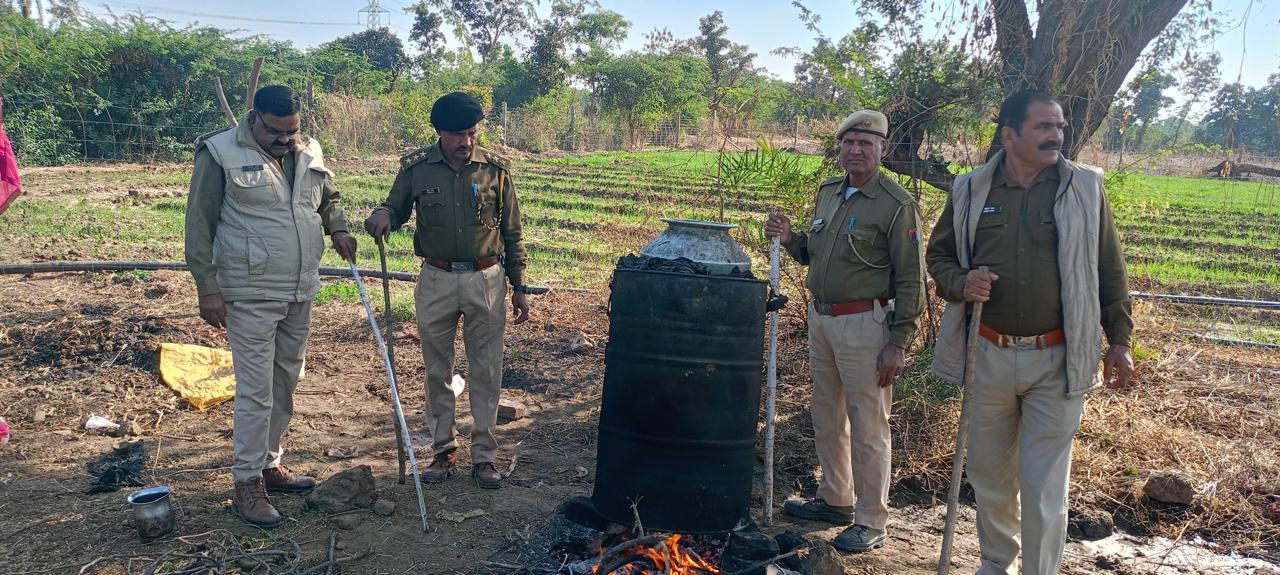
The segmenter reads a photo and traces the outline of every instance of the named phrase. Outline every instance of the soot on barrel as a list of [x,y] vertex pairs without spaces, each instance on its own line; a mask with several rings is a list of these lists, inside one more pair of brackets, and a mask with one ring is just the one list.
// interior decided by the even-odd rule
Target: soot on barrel
[[598,444],[596,479],[592,502],[602,516],[617,523],[634,523],[636,514],[647,529],[684,533],[724,533],[748,519],[757,424],[761,392],[762,354],[767,283],[743,275],[711,275],[705,265],[685,259],[623,257],[613,277],[610,307],[610,325]]

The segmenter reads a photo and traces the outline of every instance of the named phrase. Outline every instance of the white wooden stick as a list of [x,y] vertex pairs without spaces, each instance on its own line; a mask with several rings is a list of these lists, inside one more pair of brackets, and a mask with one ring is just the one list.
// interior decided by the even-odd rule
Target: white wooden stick
[[[769,315],[769,331],[765,435],[764,456],[765,460],[764,481],[764,526],[772,525],[774,479],[774,449],[777,384],[777,344],[779,325],[779,311],[771,311]],[[775,294],[779,292],[780,276],[780,241],[778,237],[774,237],[771,244],[770,263],[770,280],[771,292]]]
[[416,458],[411,439],[405,419],[393,368],[386,343],[380,330],[359,272],[355,263],[349,261],[351,272],[356,282],[360,295],[385,364],[399,430],[405,446],[410,463],[420,512],[423,531],[427,530],[427,515]]

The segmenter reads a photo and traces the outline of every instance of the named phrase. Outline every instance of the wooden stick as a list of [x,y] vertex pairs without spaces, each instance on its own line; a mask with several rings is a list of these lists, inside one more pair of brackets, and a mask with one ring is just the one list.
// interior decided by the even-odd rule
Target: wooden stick
[[337,534],[332,532],[330,539],[327,557],[329,564],[326,568],[325,575],[330,575],[332,572],[336,544]]
[[226,98],[220,77],[216,76],[213,79],[216,97],[223,113],[233,127],[238,125],[238,118],[232,111]]
[[[377,237],[376,242],[379,253],[382,272],[382,279],[384,290],[384,316],[386,333],[384,337],[386,344],[390,369],[394,370],[395,364],[393,322],[390,289],[390,279],[388,275],[388,270],[384,240],[382,237]],[[406,481],[406,463],[407,459],[400,425],[399,418],[393,417],[396,435],[398,463],[398,483],[403,485]]]
[[370,304],[369,299],[355,262],[348,263],[367,315],[386,368],[396,418],[400,428],[400,435],[404,441],[411,468],[421,519],[421,525],[424,532],[428,531],[427,513],[422,491],[418,467],[411,439],[409,436],[394,371],[388,355],[386,345]]
[[[983,302],[972,302],[966,344],[966,355],[961,393],[961,406],[948,500],[948,508],[945,524],[940,558],[937,569],[937,575],[947,575],[950,571],[950,557],[958,511],[960,485],[965,459],[970,411],[971,388],[974,380],[977,341],[983,306]],[[980,271],[987,272],[987,266],[980,266]]]
[[246,102],[250,110],[253,106],[254,97],[256,93],[258,85],[261,68],[265,58],[259,56],[254,62],[247,91]]
[[[774,480],[774,451],[777,385],[777,344],[779,324],[779,311],[769,312],[769,330],[766,412],[764,454],[764,507],[763,522],[766,527],[772,525]],[[775,294],[779,291],[780,275],[780,239],[775,236],[771,242],[770,263],[770,291]]]

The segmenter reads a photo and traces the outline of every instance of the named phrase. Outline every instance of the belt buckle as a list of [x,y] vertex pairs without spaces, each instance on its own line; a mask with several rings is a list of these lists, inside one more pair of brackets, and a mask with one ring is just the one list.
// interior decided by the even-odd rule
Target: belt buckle
[[1038,341],[1041,336],[1019,336],[1007,335],[1006,337],[1012,347],[1025,348],[1034,348],[1038,347]]
[[832,304],[821,302],[815,302],[815,307],[817,312],[822,315],[832,316],[833,314]]
[[455,261],[450,263],[451,271],[457,273],[464,273],[476,271],[476,266],[474,261]]

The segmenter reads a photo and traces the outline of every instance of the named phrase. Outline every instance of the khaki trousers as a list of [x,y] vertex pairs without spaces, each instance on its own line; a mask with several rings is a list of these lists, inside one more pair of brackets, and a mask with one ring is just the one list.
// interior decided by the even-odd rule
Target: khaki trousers
[[883,530],[888,520],[888,493],[890,478],[891,444],[889,418],[892,401],[892,387],[881,388],[877,384],[877,360],[889,337],[888,325],[871,311],[834,317],[822,315],[811,309],[809,315],[810,368],[813,381],[811,412],[815,434],[816,449],[823,476],[816,495],[832,506],[855,506],[855,523]]
[[1065,344],[1042,350],[1031,348],[1001,348],[979,337],[975,365],[975,379],[970,393],[970,420],[967,473],[976,495],[978,533],[981,551],[980,575],[1018,574],[1016,560],[1020,547],[1023,553],[1022,572],[1028,575],[1053,575],[1059,572],[1066,537],[1068,488],[1073,437],[1080,423],[1084,402],[1083,397],[1067,398]]
[[473,463],[495,463],[497,446],[493,431],[496,421],[502,381],[503,335],[506,319],[504,271],[499,264],[478,272],[458,273],[446,272],[424,263],[415,291],[416,313],[426,375],[425,389],[434,449],[437,454],[457,449],[455,413],[455,397],[450,386],[454,363],[454,343],[459,317],[463,318],[463,337],[468,366],[467,385],[473,421],[471,455]]
[[231,347],[236,381],[236,392],[234,400],[233,437],[234,461],[231,471],[236,482],[243,482],[261,476],[262,469],[278,467],[282,454],[281,439],[293,414],[293,395],[304,359],[311,318],[312,302],[234,301],[226,303],[227,339]]

